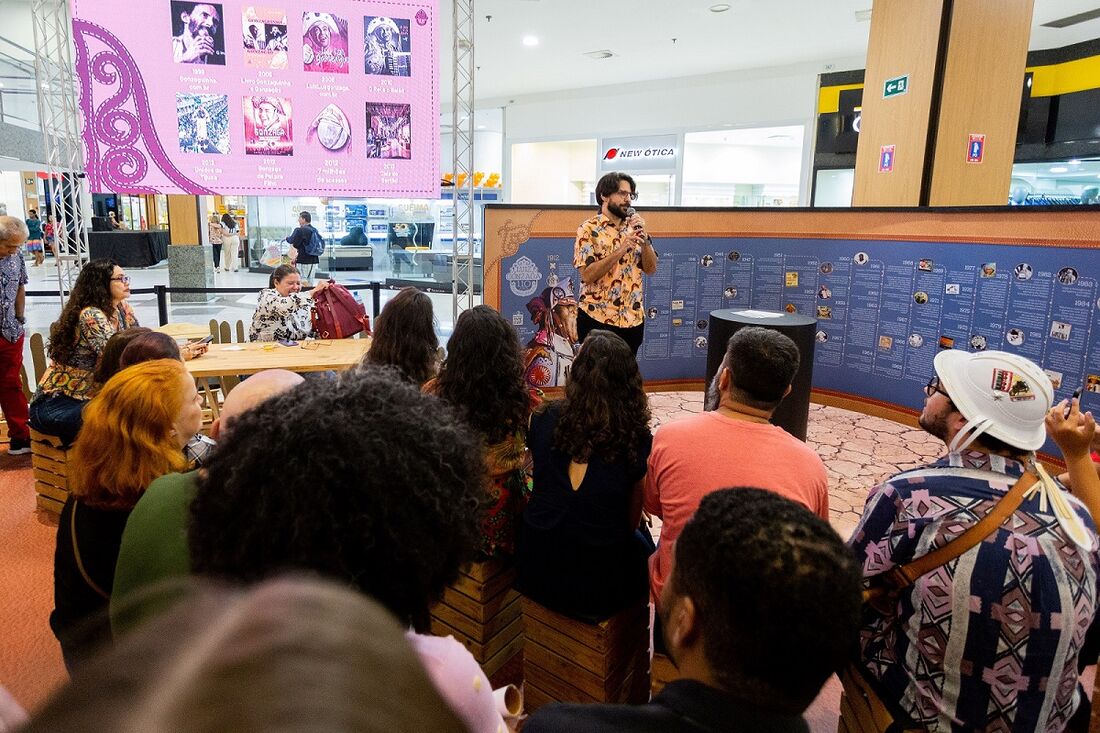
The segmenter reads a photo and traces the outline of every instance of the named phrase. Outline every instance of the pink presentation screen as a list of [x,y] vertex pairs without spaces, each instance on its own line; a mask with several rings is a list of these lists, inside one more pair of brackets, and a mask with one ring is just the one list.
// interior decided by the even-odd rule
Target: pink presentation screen
[[439,185],[438,0],[342,0],[273,2],[261,5],[238,2],[201,3],[166,0],[73,0],[73,27],[87,174],[93,192],[411,197],[438,197]]

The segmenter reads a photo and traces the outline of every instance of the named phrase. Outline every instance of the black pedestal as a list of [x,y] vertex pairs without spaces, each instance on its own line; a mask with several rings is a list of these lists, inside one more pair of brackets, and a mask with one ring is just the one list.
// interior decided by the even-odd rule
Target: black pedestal
[[770,421],[801,440],[806,440],[816,329],[816,319],[801,315],[745,309],[724,309],[710,312],[706,382],[708,387],[719,369],[724,358],[729,338],[740,329],[747,326],[757,326],[779,331],[793,340],[800,351],[800,365],[792,383],[791,393],[780,403]]

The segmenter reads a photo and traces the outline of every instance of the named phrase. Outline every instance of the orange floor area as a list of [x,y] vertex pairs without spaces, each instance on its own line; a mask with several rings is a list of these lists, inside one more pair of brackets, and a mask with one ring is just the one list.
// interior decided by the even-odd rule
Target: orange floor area
[[[48,615],[52,607],[52,562],[57,518],[36,510],[30,456],[12,457],[0,452],[0,672],[0,681],[25,708],[34,709],[66,678],[58,646],[48,626]],[[944,445],[927,434],[892,422],[834,408],[811,405],[809,440],[825,461],[830,477],[830,503],[833,526],[846,538],[855,527],[868,489],[887,475],[927,462],[941,454]],[[650,397],[655,426],[702,409],[702,394],[690,392],[651,393]],[[834,733],[839,715],[839,684],[834,678],[807,712],[807,719],[814,733]]]

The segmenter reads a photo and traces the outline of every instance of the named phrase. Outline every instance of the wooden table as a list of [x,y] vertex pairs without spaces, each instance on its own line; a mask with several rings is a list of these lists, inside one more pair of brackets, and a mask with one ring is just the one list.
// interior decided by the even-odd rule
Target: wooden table
[[178,322],[168,324],[154,328],[153,330],[168,335],[173,338],[190,340],[193,339],[200,339],[210,335],[210,329],[208,325],[204,326],[196,324]]
[[[195,378],[203,380],[205,390],[214,419],[218,418],[219,410],[209,379],[224,376],[249,375],[270,369],[283,369],[295,372],[342,371],[354,366],[370,348],[371,338],[348,338],[350,339],[305,341],[296,346],[288,347],[274,342],[255,342],[231,344],[210,344],[208,352],[195,359],[185,362],[185,366]],[[307,344],[316,344],[316,348],[310,348]]]

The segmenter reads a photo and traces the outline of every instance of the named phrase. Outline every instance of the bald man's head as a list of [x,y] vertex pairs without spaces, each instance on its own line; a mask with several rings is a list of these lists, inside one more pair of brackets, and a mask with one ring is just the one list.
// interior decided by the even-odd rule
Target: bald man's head
[[219,419],[211,429],[211,437],[215,438],[232,427],[232,423],[241,415],[269,398],[288,390],[304,382],[303,376],[286,370],[273,369],[260,372],[244,380],[229,393],[221,408]]
[[16,253],[19,247],[27,240],[29,233],[26,223],[22,220],[15,217],[5,215],[0,217],[0,258],[9,256]]

